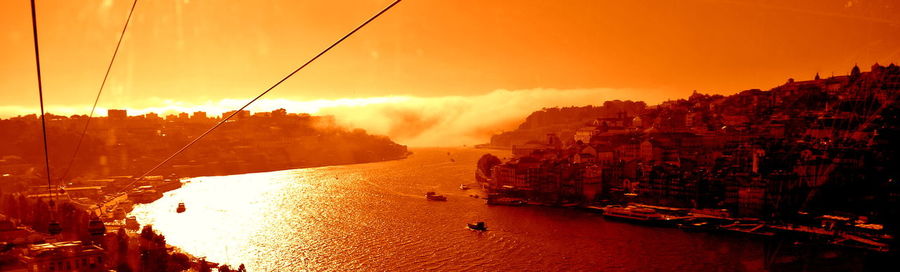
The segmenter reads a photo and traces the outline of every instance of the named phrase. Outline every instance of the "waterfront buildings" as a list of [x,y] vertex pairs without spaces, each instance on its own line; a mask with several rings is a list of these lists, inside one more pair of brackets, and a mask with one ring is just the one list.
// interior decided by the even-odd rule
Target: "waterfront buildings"
[[92,245],[86,245],[79,241],[67,241],[63,242],[36,244],[29,245],[23,254],[26,268],[31,272],[58,271],[75,271],[94,272],[107,271],[104,261],[105,255],[104,251],[99,247]]
[[[860,72],[855,66],[849,75],[801,81],[792,80],[769,91],[749,90],[730,96],[694,94],[687,99],[668,101],[656,106],[647,107],[626,101],[607,103],[602,107],[548,109],[532,114],[517,131],[497,135],[490,145],[497,146],[505,142],[522,142],[522,139],[510,139],[509,135],[528,135],[529,131],[543,131],[547,136],[511,146],[514,157],[485,171],[488,188],[499,193],[552,204],[609,201],[630,201],[702,209],[728,209],[734,216],[779,219],[795,218],[806,212],[837,213],[886,220],[892,210],[877,203],[896,201],[896,187],[887,182],[885,166],[891,155],[884,149],[897,141],[886,136],[899,128],[896,119],[897,95],[900,90],[900,67],[875,65],[868,72]],[[593,112],[600,116],[590,117],[584,111]],[[572,122],[572,118],[581,118],[582,123]]]

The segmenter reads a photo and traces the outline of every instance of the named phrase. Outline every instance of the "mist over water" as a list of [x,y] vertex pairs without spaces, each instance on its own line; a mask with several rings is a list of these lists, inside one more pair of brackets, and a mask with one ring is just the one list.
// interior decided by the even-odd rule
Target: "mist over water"
[[[180,189],[166,193],[165,197],[151,204],[137,206],[133,213],[142,224],[153,224],[154,228],[166,236],[168,243],[197,256],[235,265],[245,263],[251,271],[348,270],[402,271],[440,270],[539,271],[643,271],[665,270],[700,271],[756,271],[762,268],[762,244],[758,240],[702,233],[686,233],[678,229],[649,227],[605,220],[599,215],[573,209],[555,208],[486,206],[483,199],[472,198],[467,195],[482,192],[457,190],[460,183],[472,186],[475,161],[486,151],[455,148],[412,149],[415,154],[405,160],[227,176],[194,178]],[[466,230],[465,223],[484,220],[490,230],[482,233]],[[447,202],[427,202],[423,196],[426,191],[435,191],[449,197]],[[185,202],[188,210],[182,214],[174,213],[178,202]],[[489,151],[500,156],[510,156],[503,152]]]
[[349,127],[360,127],[373,133],[386,135],[402,144],[413,146],[456,146],[486,143],[491,135],[507,130],[513,129],[532,112],[546,107],[581,106],[592,104],[599,105],[604,101],[629,97],[640,97],[639,92],[629,90],[593,89],[559,90],[551,89],[512,90],[497,90],[483,95],[473,96],[419,97],[406,97],[402,100],[367,105],[359,107],[333,107],[323,108],[320,113],[334,115],[337,122]]

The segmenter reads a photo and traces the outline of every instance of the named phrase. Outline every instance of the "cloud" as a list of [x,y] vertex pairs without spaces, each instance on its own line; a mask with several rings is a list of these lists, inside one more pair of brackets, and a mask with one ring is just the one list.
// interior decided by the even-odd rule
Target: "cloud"
[[[646,101],[650,104],[657,103],[653,91],[621,89],[542,89],[506,90],[502,89],[479,95],[427,97],[409,96],[393,96],[335,99],[302,100],[280,99],[261,99],[247,109],[256,112],[285,108],[288,112],[307,113],[318,115],[332,115],[339,125],[350,128],[362,128],[373,134],[387,135],[396,142],[412,146],[450,146],[469,145],[487,142],[492,134],[513,129],[532,112],[548,107],[599,105],[608,100],[627,99]],[[166,114],[185,112],[204,111],[213,116],[238,108],[249,100],[243,99],[226,99],[196,104],[156,98],[140,102],[145,105],[132,105],[128,115],[139,115],[151,112]],[[65,115],[84,114],[90,112],[90,105],[62,107],[50,106],[48,112]],[[18,115],[33,109],[15,106],[0,106],[0,116]],[[107,108],[98,108],[96,116],[105,115]]]
[[347,106],[341,105],[320,108],[319,114],[333,115],[339,124],[349,127],[357,127],[365,129],[371,133],[387,135],[398,142],[413,146],[444,146],[469,145],[487,142],[492,134],[516,128],[530,113],[545,107],[599,105],[605,100],[626,99],[640,99],[643,92],[626,90],[598,89],[557,90],[552,89],[511,90],[497,90],[486,94],[473,96],[415,97],[407,97],[359,106]]

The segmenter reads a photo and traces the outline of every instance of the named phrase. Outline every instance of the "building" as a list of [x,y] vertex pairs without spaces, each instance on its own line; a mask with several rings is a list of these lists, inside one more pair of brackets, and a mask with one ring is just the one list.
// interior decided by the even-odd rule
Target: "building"
[[79,241],[66,241],[61,242],[38,244],[34,244],[25,249],[22,259],[26,265],[27,269],[32,272],[45,271],[67,271],[94,272],[107,271],[104,264],[105,254],[102,248],[92,245],[86,245]]
[[242,110],[240,111],[228,111],[222,114],[222,118],[226,118],[234,114],[233,120],[234,119],[244,119],[249,117],[250,116],[250,112],[246,110]]
[[194,112],[191,118],[196,120],[200,120],[207,119],[207,113],[203,111],[198,111]]
[[127,110],[121,109],[110,109],[108,110],[107,111],[107,116],[109,120],[116,121],[121,121],[127,119]]
[[0,214],[0,243],[23,244],[31,243],[43,240],[44,239],[43,235],[25,227],[18,226],[4,215]]
[[591,142],[591,140],[594,136],[598,135],[603,132],[599,128],[591,126],[586,126],[588,127],[583,127],[576,130],[574,137],[574,142],[581,142],[586,144]]

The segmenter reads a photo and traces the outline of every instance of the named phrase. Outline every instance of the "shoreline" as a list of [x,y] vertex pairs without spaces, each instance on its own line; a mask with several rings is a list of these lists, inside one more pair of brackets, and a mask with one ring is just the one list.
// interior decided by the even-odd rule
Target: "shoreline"
[[[333,166],[350,165],[371,163],[393,161],[405,159],[412,155],[412,152],[407,151],[407,153],[400,156],[391,157],[380,160],[363,161],[355,162],[323,163],[318,163],[302,165],[296,165],[292,166],[282,165],[271,167],[249,167],[250,164],[229,166],[229,167],[209,165],[195,165],[190,167],[181,165],[171,165],[166,168],[169,172],[176,172],[180,171],[183,173],[175,173],[180,178],[186,178],[208,176],[221,176],[245,174],[278,171],[298,169],[303,169]],[[164,172],[167,170],[158,170],[155,172]]]
[[481,144],[473,146],[475,149],[492,150],[508,150],[506,151],[512,150],[512,147],[510,146],[503,146],[487,144]]
[[[605,214],[606,207],[596,205],[589,203],[566,203],[556,204],[533,201],[527,201],[516,198],[507,197],[498,202],[491,202],[490,197],[484,197],[487,206],[533,207],[559,209],[569,209],[589,214],[597,214],[603,216],[604,220],[612,220],[636,226],[648,226],[680,229],[685,232],[716,233],[731,236],[745,236],[760,239],[771,239],[778,237],[785,239],[807,236],[813,236],[832,240],[816,243],[808,241],[807,246],[826,246],[848,250],[861,250],[877,254],[891,254],[895,252],[890,246],[889,242],[862,236],[855,233],[811,227],[790,223],[778,223],[751,218],[719,217],[701,214],[691,214],[679,216],[663,215],[672,219],[650,220],[635,220],[610,217]],[[734,223],[717,225],[707,228],[691,227],[699,220],[720,220],[729,221]],[[655,210],[660,214],[665,214],[662,210],[679,208],[646,205],[638,203],[629,203],[625,206],[647,207]],[[750,230],[728,227],[732,225],[739,225],[743,222],[757,227]],[[847,240],[853,240],[863,243],[859,245],[842,243]],[[486,191],[482,190],[481,193],[491,195]]]

